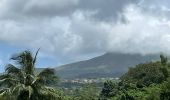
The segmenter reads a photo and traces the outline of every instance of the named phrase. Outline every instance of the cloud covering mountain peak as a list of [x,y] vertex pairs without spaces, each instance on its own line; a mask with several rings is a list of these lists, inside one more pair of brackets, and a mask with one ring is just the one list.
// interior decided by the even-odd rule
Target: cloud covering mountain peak
[[63,62],[86,59],[99,54],[106,52],[138,53],[142,54],[157,53],[163,52],[168,53],[170,50],[169,43],[170,45],[170,20],[169,14],[170,8],[167,6],[168,0],[163,0],[163,2],[158,0],[107,0],[109,1],[103,0],[47,0],[49,1],[44,0],[40,1],[36,0],[22,1],[24,0],[1,0],[0,3],[0,41],[8,44],[28,47],[29,48],[35,48],[42,47],[42,52],[56,56]]

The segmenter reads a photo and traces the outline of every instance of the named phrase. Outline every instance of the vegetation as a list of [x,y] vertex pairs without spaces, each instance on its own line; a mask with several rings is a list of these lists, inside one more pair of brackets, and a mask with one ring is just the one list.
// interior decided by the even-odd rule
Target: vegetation
[[73,100],[98,100],[99,96],[98,93],[99,95],[99,90],[97,88],[94,84],[88,84],[84,86],[80,89],[76,89],[74,92],[74,95],[72,97]]
[[104,86],[101,92],[100,97],[101,100],[170,100],[170,78],[169,76],[170,70],[167,58],[162,55],[160,56],[161,60],[162,61],[152,62],[146,63],[137,65],[135,68],[130,68],[128,72],[121,77],[121,81],[117,83],[109,81],[108,83],[108,81],[104,83]]
[[39,49],[34,57],[30,51],[26,51],[16,54],[11,57],[11,60],[14,60],[15,64],[10,64],[6,65],[6,69],[5,73],[0,76],[0,100],[170,100],[170,64],[167,59],[164,55],[160,55],[160,61],[150,62],[136,65],[135,67],[129,69],[129,71],[122,76],[121,76],[119,81],[113,81],[109,80],[103,83],[103,87],[99,87],[94,84],[89,84],[81,85],[77,88],[69,89],[62,89],[59,85],[55,85],[59,82],[59,78],[56,75],[54,69],[47,68],[36,74],[35,69],[35,65],[37,56]]
[[0,89],[1,87],[0,93],[1,97],[0,100],[57,100],[55,99],[60,100],[62,99],[60,95],[61,94],[56,92],[58,91],[51,87],[52,86],[58,82],[58,78],[55,74],[54,70],[49,68],[47,68],[42,71],[38,74],[37,75],[34,73],[35,69],[36,58],[39,50],[38,50],[35,55],[34,58],[30,51],[25,51],[18,54],[13,55],[10,59],[15,61],[15,65],[10,64],[6,65],[6,72],[2,75],[0,77]]

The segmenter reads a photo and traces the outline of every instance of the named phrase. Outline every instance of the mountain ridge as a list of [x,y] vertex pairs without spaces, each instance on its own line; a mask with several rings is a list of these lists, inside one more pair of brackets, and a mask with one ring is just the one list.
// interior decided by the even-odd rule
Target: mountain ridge
[[129,67],[133,67],[138,64],[141,63],[149,62],[150,61],[159,59],[159,55],[153,54],[148,55],[132,54],[114,53],[105,53],[105,54],[92,58],[88,60],[80,61],[64,65],[60,66],[55,68],[57,72],[58,75],[62,78],[70,79],[79,78],[91,78],[108,77],[119,77],[127,71]]

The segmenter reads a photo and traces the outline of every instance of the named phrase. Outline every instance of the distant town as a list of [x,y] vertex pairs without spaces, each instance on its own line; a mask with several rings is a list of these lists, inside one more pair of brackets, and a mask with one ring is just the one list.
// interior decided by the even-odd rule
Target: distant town
[[81,79],[78,78],[76,79],[65,79],[61,80],[61,82],[66,83],[74,83],[85,84],[98,83],[103,83],[108,80],[118,81],[120,79],[118,78],[93,78],[95,79],[89,78],[91,79],[87,78],[79,78]]

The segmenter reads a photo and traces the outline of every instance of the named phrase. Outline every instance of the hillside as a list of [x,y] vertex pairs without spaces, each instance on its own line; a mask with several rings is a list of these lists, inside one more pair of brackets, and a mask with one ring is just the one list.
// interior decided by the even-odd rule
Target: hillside
[[132,67],[140,63],[143,63],[158,59],[159,59],[159,55],[147,55],[143,56],[138,54],[130,54],[112,53],[107,53],[105,54],[100,56],[87,60],[73,63],[61,66],[55,68],[57,72],[58,75],[62,78],[68,79],[83,78],[90,78],[107,77],[119,77],[125,73],[126,72],[127,72],[129,67]]
[[170,62],[166,59],[165,55],[164,57],[163,55],[159,61],[145,63],[136,65],[135,67],[129,69],[127,73],[126,73],[122,76],[121,77],[119,82],[109,81],[107,81],[105,82],[100,94],[100,100],[170,100]]

